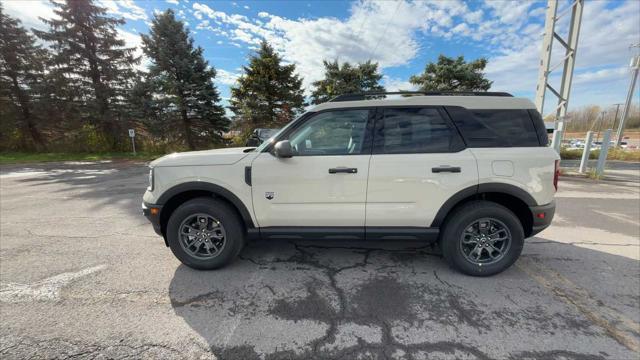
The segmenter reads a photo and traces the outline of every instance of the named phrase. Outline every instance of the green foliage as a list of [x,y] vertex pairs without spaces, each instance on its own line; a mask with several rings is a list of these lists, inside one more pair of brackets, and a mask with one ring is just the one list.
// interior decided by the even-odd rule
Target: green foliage
[[[149,69],[149,73],[143,83],[139,83],[135,88],[132,101],[142,107],[143,117],[148,119],[147,123],[152,132],[159,134],[181,136],[189,149],[220,143],[222,132],[228,128],[228,121],[224,115],[224,109],[219,105],[220,97],[218,91],[213,83],[216,73],[215,69],[209,66],[202,54],[204,50],[200,47],[194,47],[194,42],[184,24],[176,19],[173,10],[168,10],[153,19],[150,34],[142,36],[144,52],[153,62]],[[177,122],[181,126],[169,126]]]
[[485,78],[483,72],[487,64],[487,60],[484,57],[471,62],[465,62],[463,55],[454,59],[443,55],[439,55],[437,63],[427,63],[424,73],[419,75],[415,75],[410,78],[411,83],[418,86],[420,91],[488,91],[493,83]]
[[235,114],[234,119],[238,128],[245,130],[256,128],[268,128],[281,127],[293,119],[298,113],[302,112],[305,105],[303,91],[301,87],[303,81],[295,73],[295,65],[281,65],[281,59],[271,46],[264,40],[257,52],[250,57],[248,66],[243,67],[244,74],[237,80],[237,85],[231,89],[231,97],[229,109]]
[[346,62],[340,65],[337,60],[333,62],[326,61],[323,61],[325,69],[325,78],[313,83],[314,89],[311,96],[312,104],[319,104],[325,102],[338,95],[350,93],[375,92],[382,92],[386,89],[378,83],[383,77],[378,71],[378,64],[370,61],[358,64],[354,66]]
[[43,95],[44,64],[48,55],[46,51],[36,44],[34,37],[22,27],[20,21],[4,14],[0,3],[0,116],[2,123],[0,130],[0,141],[7,147],[19,147],[24,149],[41,150],[45,148],[45,140],[42,134],[42,129],[46,118],[41,99]]
[[42,19],[50,28],[46,31],[33,30],[35,34],[50,45],[54,51],[48,62],[48,80],[55,91],[55,101],[63,102],[67,114],[79,114],[79,121],[97,126],[111,149],[122,147],[125,141],[123,125],[114,109],[126,94],[133,76],[133,65],[139,61],[133,55],[134,48],[125,48],[125,42],[117,36],[117,26],[124,24],[124,20],[106,16],[106,9],[95,5],[92,0],[74,0],[63,2],[52,1],[55,7],[56,18]]
[[[617,148],[610,148],[607,153],[607,160],[632,161],[636,162],[640,161],[640,150],[633,150]],[[562,148],[560,152],[561,159],[572,160],[578,160],[582,159],[583,149],[572,149]],[[593,160],[598,159],[600,154],[600,150],[596,149],[591,151],[589,155],[589,159]]]

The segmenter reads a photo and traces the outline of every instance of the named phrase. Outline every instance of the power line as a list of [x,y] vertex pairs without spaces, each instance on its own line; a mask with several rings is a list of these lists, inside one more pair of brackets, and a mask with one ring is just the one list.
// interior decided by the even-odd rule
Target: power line
[[379,37],[379,40],[374,49],[373,53],[374,55],[377,51],[377,49],[386,33],[387,30],[390,23],[395,16],[399,8],[402,1],[403,0],[398,0],[397,3],[397,5],[392,16],[391,17],[388,21],[383,31]]

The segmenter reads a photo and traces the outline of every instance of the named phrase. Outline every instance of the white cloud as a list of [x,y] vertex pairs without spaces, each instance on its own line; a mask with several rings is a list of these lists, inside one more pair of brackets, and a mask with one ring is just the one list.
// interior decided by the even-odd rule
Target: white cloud
[[23,26],[29,29],[34,28],[40,30],[45,30],[49,28],[39,18],[41,17],[47,19],[58,18],[56,14],[53,11],[53,7],[49,1],[27,1],[23,2],[15,1],[3,1],[2,5],[7,14],[20,20],[21,20]]
[[227,85],[230,86],[234,85],[237,79],[240,75],[241,74],[231,72],[223,69],[216,69],[217,74],[215,78],[215,82],[221,84]]
[[133,0],[100,0],[96,3],[101,7],[105,7],[109,13],[117,16],[122,17],[128,20],[148,20],[148,16],[143,8],[135,4]]
[[[284,60],[289,63],[295,63],[299,72],[303,77],[307,88],[311,82],[322,77],[324,69],[322,59],[356,62],[371,60],[378,62],[382,68],[405,65],[417,55],[421,48],[416,36],[418,32],[427,32],[431,25],[448,26],[453,25],[453,16],[460,16],[471,12],[462,1],[409,2],[405,1],[385,2],[361,1],[353,4],[350,15],[347,19],[325,18],[310,19],[302,18],[293,20],[263,12],[257,14],[263,20],[251,19],[238,14],[231,15],[215,10],[204,4],[194,2],[193,9],[197,12],[214,20],[221,26],[228,27],[229,38],[236,43],[242,43],[250,47],[255,45],[262,39],[269,41],[282,55]],[[483,14],[477,12],[470,17],[476,20]]]
[[414,91],[418,87],[412,84],[407,80],[399,78],[393,78],[384,74],[382,81],[382,83],[386,90],[391,92],[396,91]]
[[166,0],[167,3],[177,5],[179,4],[179,0]]

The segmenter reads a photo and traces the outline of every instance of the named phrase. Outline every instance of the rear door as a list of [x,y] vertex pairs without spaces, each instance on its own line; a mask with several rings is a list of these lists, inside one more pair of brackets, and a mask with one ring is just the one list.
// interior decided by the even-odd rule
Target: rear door
[[443,203],[457,192],[478,183],[478,172],[475,158],[471,152],[465,148],[463,141],[443,109],[436,107],[395,107],[378,109],[374,128],[372,157],[370,162],[366,212],[366,227],[429,227]]

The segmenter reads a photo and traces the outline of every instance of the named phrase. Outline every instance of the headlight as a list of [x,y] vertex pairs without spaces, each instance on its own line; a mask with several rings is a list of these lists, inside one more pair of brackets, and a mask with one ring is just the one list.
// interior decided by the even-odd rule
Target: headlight
[[147,191],[153,191],[154,187],[154,168],[150,168],[148,178],[149,176],[149,184],[147,189],[149,190]]

